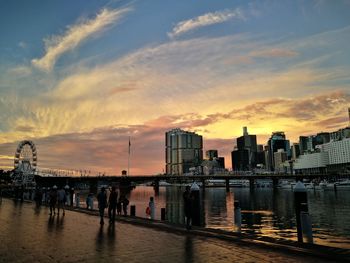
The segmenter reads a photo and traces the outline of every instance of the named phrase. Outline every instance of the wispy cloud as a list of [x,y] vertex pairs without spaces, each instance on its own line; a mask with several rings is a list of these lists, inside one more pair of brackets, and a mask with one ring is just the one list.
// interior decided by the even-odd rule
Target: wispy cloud
[[26,42],[22,41],[21,40],[18,44],[18,48],[19,47],[23,49],[26,49],[28,46]]
[[101,12],[97,14],[95,18],[86,20],[78,23],[69,27],[63,35],[58,35],[52,36],[44,40],[45,44],[45,49],[46,53],[42,58],[34,59],[32,60],[32,64],[41,70],[50,71],[53,67],[60,56],[66,52],[72,50],[78,46],[79,44],[110,26],[114,24],[123,17],[126,13],[130,11],[130,8],[125,8],[121,9],[117,9],[111,10],[105,9],[101,10]]
[[298,55],[298,52],[292,50],[280,48],[273,48],[271,49],[257,50],[250,53],[249,55],[253,57],[269,58],[273,57],[277,58],[278,57],[293,57]]
[[185,33],[189,31],[192,31],[201,27],[203,27],[211,25],[225,22],[229,20],[234,19],[244,20],[246,18],[245,17],[241,9],[238,8],[234,10],[228,10],[212,12],[187,20],[182,21],[176,24],[177,25],[173,28],[172,32],[168,33],[168,36],[171,38],[176,37]]
[[[132,145],[131,152],[131,169],[132,175],[139,174],[154,174],[162,171],[164,167],[164,132],[177,127],[187,130],[195,131],[204,136],[204,150],[213,149],[218,149],[220,156],[226,157],[226,166],[231,167],[230,154],[234,145],[234,138],[242,135],[241,127],[249,125],[250,134],[257,134],[259,143],[265,143],[274,129],[285,131],[289,139],[296,142],[299,135],[307,135],[322,131],[333,131],[347,124],[347,107],[350,101],[350,94],[343,92],[332,92],[308,97],[291,99],[279,98],[264,100],[248,104],[242,107],[235,107],[229,111],[211,114],[186,113],[182,114],[166,115],[137,124],[131,125],[116,125],[103,127],[86,132],[76,132],[52,135],[40,138],[33,138],[38,150],[40,168],[46,167],[60,169],[73,169],[78,170],[82,168],[96,172],[105,172],[109,174],[119,174],[128,164],[128,138],[131,134]],[[16,142],[0,144],[0,168],[11,167],[13,163],[13,154],[17,146]],[[221,130],[218,136],[214,135],[214,128],[228,130],[229,135],[223,138]]]

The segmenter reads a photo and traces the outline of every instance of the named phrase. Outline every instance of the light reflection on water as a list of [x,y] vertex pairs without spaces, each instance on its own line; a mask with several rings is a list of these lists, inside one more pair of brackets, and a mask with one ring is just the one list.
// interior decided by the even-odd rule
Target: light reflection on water
[[[207,188],[201,191],[201,203],[204,208],[202,211],[202,222],[205,227],[230,231],[237,231],[233,222],[234,212],[234,201],[238,200],[242,209],[242,223],[241,232],[246,233],[292,240],[297,240],[293,192],[288,189],[284,189],[260,188],[252,190],[248,188],[230,188],[230,192],[226,192],[225,188],[215,187],[217,188]],[[326,191],[308,191],[308,197],[309,211],[313,228],[313,237],[315,243],[325,245],[346,248],[350,249],[350,190]],[[148,205],[149,199],[153,195],[156,209],[155,218],[160,220],[161,214],[161,208],[167,208],[166,220],[172,223],[180,224],[184,224],[183,202],[182,195],[184,187],[171,186],[159,188],[159,192],[155,193],[153,187],[143,186],[138,186],[129,193],[130,205],[136,205],[136,216],[143,217],[147,217],[145,210]],[[82,197],[81,202],[86,202]],[[95,208],[97,208],[96,200],[95,202]]]
[[[294,202],[293,191],[281,189],[274,190],[270,188],[254,189],[253,191],[248,188],[231,188],[227,194],[225,188],[206,188],[203,193],[201,189],[202,204],[204,208],[202,215],[202,219],[205,227],[234,231],[236,230],[233,222],[234,211],[233,206],[235,200],[238,200],[242,209],[242,232],[277,238],[296,240],[296,227],[293,200]],[[308,194],[309,211],[313,227],[314,243],[346,248],[350,248],[350,190],[338,190],[337,192],[331,191],[309,191]],[[177,187],[160,187],[158,195],[155,195],[153,188],[144,186],[137,186],[130,194],[130,205],[136,205],[136,215],[142,217],[146,217],[145,209],[147,207],[150,196],[154,196],[156,205],[156,219],[160,219],[160,209],[166,206],[167,214],[167,220],[173,223],[183,224],[184,222],[182,193],[185,188]]]

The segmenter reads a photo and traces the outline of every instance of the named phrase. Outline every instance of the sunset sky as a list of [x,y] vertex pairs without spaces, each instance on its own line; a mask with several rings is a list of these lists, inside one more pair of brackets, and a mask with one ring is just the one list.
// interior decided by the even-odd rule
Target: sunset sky
[[272,131],[284,131],[291,142],[297,142],[300,135],[308,135],[323,131],[333,131],[348,125],[347,109],[350,105],[350,0],[238,1],[193,1],[189,0],[120,1],[86,0],[46,1],[0,0],[0,169],[12,169],[14,155],[18,142],[25,139],[32,140],[37,146],[39,168],[87,170],[109,174],[120,174],[120,170],[127,169],[128,138],[131,138],[130,174],[160,174],[164,169],[165,132],[173,128],[181,128],[203,135],[204,150],[218,149],[220,156],[226,157],[226,167],[231,168],[230,153],[233,149],[236,137],[242,135],[242,126],[248,126],[248,132],[258,135],[258,143],[265,144]]

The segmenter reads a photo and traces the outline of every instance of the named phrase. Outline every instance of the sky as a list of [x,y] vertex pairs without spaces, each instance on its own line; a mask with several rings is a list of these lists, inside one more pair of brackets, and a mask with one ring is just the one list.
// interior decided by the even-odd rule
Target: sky
[[18,142],[31,139],[37,147],[39,168],[84,171],[117,175],[128,166],[128,140],[131,144],[130,175],[163,173],[165,164],[165,132],[177,127],[203,135],[204,150],[217,149],[225,159],[226,167],[231,168],[231,152],[234,148],[236,138],[242,135],[242,127],[247,125],[249,134],[256,134],[260,144],[265,144],[273,131],[284,131],[291,142],[297,142],[299,136],[315,134],[322,131],[333,131],[348,125],[347,109],[350,105],[350,0],[237,1],[203,1],[180,0],[128,1],[82,0],[40,1],[0,0],[0,169],[12,169],[14,155]]

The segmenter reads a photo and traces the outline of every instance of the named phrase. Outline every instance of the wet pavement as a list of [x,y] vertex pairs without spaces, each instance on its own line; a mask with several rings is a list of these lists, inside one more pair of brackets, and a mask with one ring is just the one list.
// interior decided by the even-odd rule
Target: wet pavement
[[49,216],[49,210],[46,206],[38,209],[31,203],[22,203],[7,199],[3,199],[0,209],[0,262],[142,262],[264,262],[329,262],[324,259],[299,255],[295,252],[286,252],[246,245],[238,242],[232,242],[187,234],[169,233],[165,231],[119,222],[114,225],[106,224],[100,228],[98,217],[67,210],[65,216]]

